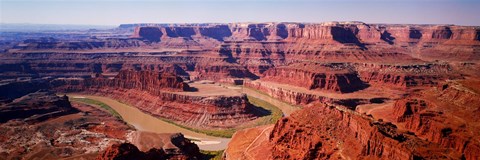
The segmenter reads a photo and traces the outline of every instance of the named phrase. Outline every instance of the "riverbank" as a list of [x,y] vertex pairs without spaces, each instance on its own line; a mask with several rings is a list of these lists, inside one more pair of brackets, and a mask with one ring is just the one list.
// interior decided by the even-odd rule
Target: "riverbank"
[[134,107],[132,107],[109,98],[99,96],[78,94],[67,94],[67,96],[74,98],[85,98],[93,100],[98,101],[107,105],[113,109],[121,116],[124,121],[133,126],[138,130],[143,131],[158,133],[180,133],[184,134],[186,138],[193,139],[193,142],[197,144],[201,150],[216,151],[225,149],[230,139],[211,136],[204,134],[199,133],[168,123],[150,115],[145,113]]

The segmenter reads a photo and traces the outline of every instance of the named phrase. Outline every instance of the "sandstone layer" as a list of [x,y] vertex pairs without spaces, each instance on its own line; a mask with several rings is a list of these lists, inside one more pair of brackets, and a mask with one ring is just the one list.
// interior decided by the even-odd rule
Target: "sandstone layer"
[[434,88],[424,91],[418,95],[413,95],[406,98],[398,100],[393,107],[394,108],[393,117],[398,124],[422,138],[445,147],[451,148],[462,154],[465,159],[478,159],[480,150],[478,115],[480,112],[480,101],[478,98],[478,92],[468,88],[469,84],[462,84],[459,82],[449,82]]
[[[259,157],[264,157],[264,159],[368,159],[446,159],[451,158],[455,159],[460,158],[460,154],[452,150],[419,138],[404,132],[399,131],[395,125],[389,123],[374,121],[370,118],[351,111],[343,107],[322,104],[315,106],[307,107],[277,122],[271,131],[260,128],[253,128],[237,133],[233,138],[224,156],[228,159],[235,159],[247,156],[251,159]],[[259,138],[254,140],[242,138],[241,134],[248,134],[248,132],[259,132],[258,129],[269,132],[268,138]],[[246,151],[242,154],[238,154],[238,151]],[[230,146],[236,146],[236,148],[231,148]],[[256,134],[260,137],[264,136]]]
[[[136,131],[124,122],[121,119],[102,109],[81,103],[71,103],[68,96],[57,96],[54,92],[42,89],[29,93],[12,91],[11,94],[20,96],[9,101],[5,101],[0,104],[0,112],[1,116],[0,129],[1,136],[0,137],[0,159],[55,159],[62,158],[85,159],[105,158],[110,159],[116,156],[126,150],[136,148],[135,146],[113,151],[115,147],[122,146],[126,143],[134,143],[141,147],[141,150],[147,152],[148,158],[153,159],[190,159],[202,156],[197,145],[196,145],[179,133],[175,134],[161,134]],[[27,80],[19,83],[14,83],[4,84],[3,87],[23,85],[28,84]],[[142,158],[143,154],[135,154],[135,158]],[[36,83],[30,82],[33,87]],[[126,151],[132,153],[134,151]]]
[[181,78],[172,74],[150,71],[128,71],[126,70],[121,72],[113,78],[102,78],[104,77],[81,79],[54,79],[51,83],[56,90],[64,92],[85,92],[110,97],[131,105],[136,107],[145,112],[156,116],[177,122],[181,124],[193,127],[214,128],[232,128],[244,122],[247,122],[256,118],[255,111],[245,95],[239,95],[231,96],[227,95],[211,96],[199,96],[184,94],[181,92],[186,92],[191,89]]
[[[2,105],[0,112],[8,115],[1,115],[9,120],[0,122],[0,132],[3,134],[0,136],[1,146],[0,159],[54,159],[72,157],[78,157],[91,158],[111,144],[125,141],[127,133],[133,131],[125,123],[105,112],[92,107],[79,104],[71,104],[66,96],[60,97],[49,91],[40,91],[31,93],[16,99],[9,103]],[[21,113],[15,113],[11,111],[16,111]]]
[[[273,126],[262,126],[237,132],[225,153],[226,159],[453,159],[479,159],[478,116],[480,110],[478,98],[480,86],[478,68],[480,61],[480,28],[473,26],[439,25],[369,24],[359,22],[329,22],[325,23],[284,23],[174,24],[125,24],[109,32],[112,36],[96,34],[100,38],[66,38],[60,35],[50,34],[56,38],[39,38],[35,33],[28,39],[22,39],[23,34],[4,34],[16,40],[10,44],[0,47],[0,84],[16,81],[16,85],[0,85],[0,103],[10,103],[28,93],[52,87],[58,91],[71,92],[83,92],[110,97],[131,105],[158,117],[168,119],[180,124],[196,128],[230,128],[257,118],[255,108],[249,104],[245,95],[198,95],[192,81],[199,82],[203,80],[240,85],[256,90],[276,99],[295,105],[299,111],[279,121]],[[133,146],[123,146],[141,156],[149,156],[144,146],[135,144],[142,150],[137,152]],[[123,153],[116,145],[108,155]],[[35,83],[23,83],[32,79]],[[23,93],[12,92],[17,89]]]
[[[164,148],[160,147],[156,148],[151,148],[146,151],[139,150],[135,145],[128,143],[114,144],[109,147],[102,153],[97,156],[95,160],[105,160],[128,159],[148,160],[171,159],[176,159],[181,160],[196,159],[201,158],[202,154],[200,152],[199,148],[195,144],[184,138],[182,134],[168,134],[170,135],[165,135],[161,141],[166,142],[163,146]],[[147,132],[143,134],[148,134]]]

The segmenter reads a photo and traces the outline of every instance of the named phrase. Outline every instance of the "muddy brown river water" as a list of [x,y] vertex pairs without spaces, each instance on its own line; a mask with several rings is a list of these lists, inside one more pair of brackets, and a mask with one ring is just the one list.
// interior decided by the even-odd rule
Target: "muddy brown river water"
[[[231,139],[227,138],[215,137],[200,133],[195,132],[166,122],[162,120],[145,113],[138,109],[110,98],[99,96],[79,94],[71,93],[73,94],[66,94],[70,97],[75,98],[87,98],[102,102],[109,106],[120,114],[124,121],[131,125],[133,125],[137,130],[142,131],[158,133],[180,133],[184,134],[187,138],[191,139],[195,139],[194,143],[198,145],[200,149],[205,150],[222,150],[226,148],[228,143]],[[287,116],[300,108],[293,106],[266,95],[258,92],[252,89],[228,86],[224,86],[232,92],[243,93],[253,97],[258,98],[267,102],[281,109],[284,115]],[[202,89],[203,86],[198,88]]]
[[98,96],[78,94],[66,94],[70,97],[75,98],[87,98],[99,101],[106,104],[119,113],[125,122],[134,126],[137,130],[158,133],[180,133],[184,134],[186,138],[198,140],[200,141],[193,141],[203,150],[221,150],[225,149],[227,145],[230,140],[229,138],[224,138],[209,136],[205,134],[197,133],[166,122],[159,119],[143,112],[136,108],[117,101],[110,98]]

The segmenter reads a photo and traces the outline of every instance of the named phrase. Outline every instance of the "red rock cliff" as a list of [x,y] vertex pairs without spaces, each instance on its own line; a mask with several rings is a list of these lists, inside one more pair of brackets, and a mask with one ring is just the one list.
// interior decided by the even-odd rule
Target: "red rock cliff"
[[238,137],[234,136],[230,144],[234,145],[238,143],[253,144],[237,148],[227,148],[225,155],[228,159],[234,159],[242,156],[237,151],[247,150],[252,151],[246,156],[253,157],[272,154],[266,159],[335,159],[337,158],[346,159],[413,159],[424,158],[429,159],[460,158],[460,154],[451,151],[438,145],[430,143],[414,136],[397,131],[396,126],[389,123],[375,122],[369,118],[345,109],[339,106],[317,105],[318,106],[307,107],[293,114],[289,117],[283,118],[276,123],[268,139],[261,142],[254,140],[253,142],[247,141],[249,138]]
[[[140,151],[135,145],[128,143],[115,144],[111,146],[104,151],[95,158],[98,160],[104,160],[127,159],[157,160],[160,159],[175,159],[182,160],[193,159],[197,159],[201,157],[201,154],[198,146],[186,139],[182,134],[178,133],[179,134],[173,134],[167,139],[162,143],[168,143],[169,147],[171,147],[167,149],[161,148],[152,148],[145,152]],[[171,148],[172,146],[176,148]]]
[[476,124],[479,119],[477,115],[480,113],[480,104],[478,98],[478,94],[470,90],[459,84],[453,83],[446,83],[438,88],[428,90],[419,95],[413,95],[407,98],[396,101],[393,114],[398,124],[413,132],[418,136],[426,140],[440,145],[447,148],[451,148],[457,152],[462,154],[465,159],[478,159],[480,151],[479,130]]
[[209,128],[213,127],[228,128],[234,127],[240,123],[246,122],[256,118],[252,106],[248,101],[246,95],[236,96],[197,96],[180,93],[189,89],[188,85],[182,81],[182,79],[172,74],[161,73],[153,71],[129,71],[122,71],[114,78],[105,78],[73,79],[58,79],[51,81],[51,85],[58,90],[64,92],[85,92],[109,97],[134,106],[145,112],[159,117],[168,119],[184,125],[195,127],[205,127]]
[[272,68],[266,71],[262,76],[261,80],[270,81],[276,82],[284,84],[290,84],[296,86],[303,87],[307,89],[313,90],[317,89],[343,93],[356,91],[365,88],[366,84],[360,80],[355,72],[349,70],[342,65],[328,64],[297,63],[286,66]]

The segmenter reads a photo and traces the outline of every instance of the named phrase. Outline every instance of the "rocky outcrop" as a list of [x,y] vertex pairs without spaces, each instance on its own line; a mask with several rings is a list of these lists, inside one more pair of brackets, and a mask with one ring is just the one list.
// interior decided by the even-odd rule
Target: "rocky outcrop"
[[[367,87],[367,85],[359,79],[355,72],[349,71],[348,68],[342,68],[342,65],[328,64],[321,64],[303,63],[298,64],[293,64],[286,66],[278,67],[267,70],[262,76],[261,80],[270,81],[276,82],[284,84],[290,84],[296,86],[303,87],[310,90],[314,90],[318,89],[342,93],[352,92],[363,89]],[[302,81],[298,81],[298,79],[302,79]]]
[[[322,104],[322,105],[307,107],[291,115],[278,121],[271,132],[267,142],[250,141],[242,143],[252,143],[247,147],[251,147],[258,151],[268,152],[267,153],[257,152],[249,152],[247,156],[253,157],[258,156],[254,154],[272,155],[268,159],[334,159],[338,158],[345,159],[414,159],[423,158],[427,159],[460,158],[459,154],[435,144],[430,143],[420,139],[412,135],[406,134],[398,131],[395,125],[390,123],[376,122],[367,117],[345,109],[340,106],[331,106]],[[229,147],[225,154],[228,159],[240,158],[239,154],[229,154],[232,152],[244,151],[252,148],[236,148],[234,149]],[[234,136],[230,144],[236,144],[237,141],[245,140],[246,138]],[[254,148],[258,146],[263,148]]]
[[[479,111],[478,86],[466,85],[462,82],[478,79],[476,65],[480,59],[480,29],[475,27],[448,25],[417,25],[367,24],[360,22],[331,22],[327,23],[242,23],[220,24],[149,24],[123,25],[119,29],[135,32],[129,39],[126,33],[109,37],[81,39],[71,38],[58,39],[46,38],[25,40],[9,46],[0,56],[0,82],[19,81],[25,77],[52,77],[57,80],[37,85],[20,84],[7,87],[1,86],[0,103],[9,103],[23,94],[9,94],[17,88],[28,94],[49,85],[60,91],[86,92],[118,99],[151,114],[191,127],[212,128],[229,128],[256,118],[244,95],[230,96],[195,96],[183,80],[212,80],[218,82],[236,82],[261,91],[275,98],[291,103],[305,106],[320,102],[347,105],[342,108],[323,107],[305,110],[318,114],[302,112],[278,123],[276,128],[258,128],[238,133],[241,138],[254,133],[255,137],[242,138],[256,143],[251,145],[237,145],[247,147],[246,151],[259,151],[265,147],[273,153],[259,156],[237,152],[241,159],[256,157],[263,159],[271,158],[331,158],[374,159],[379,158],[404,159],[429,158],[433,159],[450,158],[478,159],[478,129],[477,124]],[[355,105],[371,103],[385,93],[385,97],[394,96],[386,104],[364,105],[361,109],[376,117],[370,118],[354,112]],[[373,118],[394,123],[399,129],[388,123],[374,122]],[[258,142],[266,138],[269,144]],[[267,131],[271,136],[265,137]]]
[[463,85],[458,83],[452,82],[448,83],[442,83],[438,85],[438,89],[435,95],[436,96],[437,96],[439,100],[446,102],[452,103],[458,106],[461,106],[462,108],[463,109],[471,111],[475,111],[476,109],[480,108],[480,102],[479,95],[478,91],[472,90],[476,88],[478,89],[477,87],[479,83],[478,81],[473,81],[473,85]]
[[457,82],[448,82],[438,87],[427,90],[420,94],[410,96],[406,98],[395,101],[393,116],[398,123],[418,136],[429,141],[440,145],[447,148],[451,148],[462,155],[466,159],[479,159],[478,154],[480,150],[479,136],[477,123],[480,106],[478,99],[472,97],[478,97],[476,92]]
[[334,99],[328,97],[297,91],[290,89],[267,84],[268,83],[263,83],[260,81],[248,81],[244,82],[244,87],[249,87],[259,91],[263,92],[272,97],[281,100],[290,104],[294,104],[296,105],[303,104],[301,105],[308,104],[314,102],[332,102],[333,100]]
[[50,82],[51,86],[60,90],[64,92],[70,92],[78,90],[85,90],[89,88],[99,88],[106,87],[128,89],[135,89],[149,92],[153,94],[159,95],[163,91],[181,91],[188,90],[189,86],[183,80],[183,79],[171,73],[160,72],[154,71],[142,71],[124,70],[119,72],[114,78],[103,77],[82,79],[82,78],[61,79],[57,79]]
[[160,37],[162,37],[163,33],[161,32],[159,28],[155,27],[140,27],[135,29],[134,34],[132,37],[135,38],[140,38],[140,37],[145,39],[149,41],[155,42],[159,42],[160,41]]
[[60,97],[56,96],[53,92],[45,91],[39,91],[37,92],[31,93],[16,99],[12,102],[0,106],[0,123],[4,123],[10,120],[15,119],[19,119],[23,120],[27,122],[37,122],[46,120],[52,118],[74,113],[78,111],[71,106],[67,96]]
[[182,134],[173,134],[169,139],[164,141],[171,142],[168,144],[176,147],[176,149],[173,149],[168,145],[169,149],[157,148],[152,148],[144,152],[139,150],[135,145],[128,143],[115,144],[107,148],[103,153],[99,154],[96,158],[98,160],[112,160],[116,159],[143,160],[173,159],[185,160],[190,159],[197,159],[201,157],[201,154],[198,146],[188,140],[189,139],[184,138]]
[[22,80],[16,80],[0,84],[0,104],[12,102],[13,100],[21,97],[26,95],[30,93],[36,92],[43,89],[48,89],[48,83],[44,80],[39,79],[37,80],[26,79]]
[[187,126],[207,128],[231,128],[241,123],[256,119],[255,111],[245,95],[236,96],[198,96],[185,94],[181,92],[192,92],[188,86],[181,78],[171,74],[155,72],[156,71],[133,71],[122,71],[114,78],[109,78],[67,79],[57,79],[50,82],[56,90],[64,92],[85,92],[109,97],[134,106],[145,112],[161,118],[165,118]]
[[172,93],[164,93],[160,96],[156,96],[148,93],[136,90],[112,89],[99,89],[97,90],[89,90],[86,92],[112,98],[133,106],[138,108],[143,111],[158,117],[167,119],[183,125],[199,128],[232,128],[242,123],[250,121],[256,118],[255,112],[245,96],[237,97],[218,96],[212,97],[204,97],[190,96]]
[[[442,41],[452,40],[473,41],[478,40],[478,28],[473,27],[429,25],[395,25],[373,24],[367,24],[360,22],[329,22],[317,24],[287,23],[242,23],[220,24],[205,24],[201,25],[193,24],[152,25],[148,26],[137,26],[134,33],[133,37],[147,38],[147,31],[155,30],[155,34],[148,35],[156,35],[157,39],[163,36],[174,38],[177,37],[206,36],[221,41],[225,40],[232,41],[244,40],[253,41],[262,41],[302,39],[317,40],[330,43],[335,42],[356,44],[358,45],[390,42],[391,45],[395,42],[401,43],[408,42],[431,41],[444,40]],[[146,31],[141,33],[142,29]],[[160,34],[156,33],[163,32]]]
[[129,143],[124,143],[120,144],[115,144],[106,149],[103,153],[96,158],[98,160],[104,160],[125,159],[132,159],[130,160],[139,159],[137,160],[144,159],[166,159],[165,154],[163,150],[153,149],[150,151],[146,153],[139,151],[137,147]]
[[256,76],[244,67],[239,65],[235,64],[220,62],[217,63],[213,62],[208,63],[202,62],[196,64],[193,72],[190,72],[190,79],[193,80],[205,80],[205,79],[222,82],[231,83],[232,83],[231,79],[229,82],[228,78],[239,79],[245,78],[248,79],[252,79],[256,78]]
[[355,67],[358,72],[359,76],[361,80],[370,84],[390,85],[404,88],[408,88],[418,86],[436,86],[439,82],[448,78],[456,76],[452,71],[452,68],[447,64],[426,64],[404,65],[373,64],[363,63],[365,64],[356,64]]
[[[129,69],[138,70],[160,70],[173,65],[177,66],[175,70],[184,77],[221,81],[223,77],[257,79],[268,69],[287,65],[293,63],[308,61],[315,61],[325,63],[358,63],[375,64],[383,62],[379,65],[389,64],[395,67],[406,67],[415,68],[416,65],[435,64],[446,65],[434,60],[463,61],[475,61],[480,59],[479,52],[478,27],[450,26],[415,25],[395,25],[367,24],[359,22],[333,22],[318,24],[284,23],[261,23],[257,24],[247,23],[219,24],[160,24],[138,25],[132,37],[127,39],[117,38],[95,39],[75,42],[53,39],[27,40],[18,45],[7,54],[1,56],[3,61],[0,65],[0,77],[14,77],[19,75],[26,76],[87,77],[95,73],[114,74],[121,70]],[[370,71],[366,72],[357,71],[363,82],[387,81],[399,86],[414,85],[432,85],[433,81],[441,78],[434,75],[423,74],[418,76],[414,73],[400,74],[394,74]],[[46,42],[50,45],[40,45]]]
[[[440,149],[440,147],[430,144],[415,137],[398,132],[395,126],[387,123],[375,123],[364,117],[337,109],[332,106],[316,106],[301,111],[288,118],[283,119],[277,123],[271,134],[271,141],[274,145],[272,152],[274,158],[305,158],[309,159],[322,158],[332,158],[335,156],[343,156],[358,159],[378,158],[399,159],[413,159],[421,157],[426,158],[445,158],[448,154],[447,149]],[[302,137],[309,137],[305,135],[316,135],[307,139]],[[287,147],[291,151],[286,151]],[[298,154],[291,154],[296,152]]]
[[[0,159],[35,159],[40,157],[43,159],[54,159],[75,157],[81,159],[94,159],[97,153],[105,149],[108,145],[125,141],[127,132],[132,132],[132,128],[118,118],[113,116],[109,113],[91,106],[74,103],[70,103],[69,98],[65,96],[60,97],[49,91],[37,91],[39,92],[28,93],[5,104],[0,105],[1,120],[0,127]],[[17,94],[22,92],[15,93],[13,90],[11,94]]]
[[400,42],[433,42],[450,41],[447,43],[460,43],[470,41],[472,42],[478,40],[478,28],[472,27],[450,26],[385,26],[385,31],[391,33],[392,37],[396,37],[396,40]]
[[130,71],[126,70],[124,71],[120,71],[118,75],[114,79],[110,80],[106,79],[106,81],[94,81],[96,80],[91,81],[91,84],[86,84],[85,88],[86,87],[93,86],[112,87],[128,89],[136,89],[149,92],[155,92],[160,90],[175,91],[181,91],[188,90],[189,86],[183,82],[183,79],[173,74],[166,73],[162,72],[148,71]]
[[419,136],[431,142],[433,142],[447,148],[451,148],[462,154],[465,159],[477,159],[480,148],[480,143],[478,143],[478,136],[474,135],[470,130],[474,127],[468,122],[460,122],[449,117],[451,113],[445,113],[433,110],[433,109],[438,107],[431,103],[421,99],[404,99],[396,102],[394,115],[397,115],[397,122],[404,122],[405,128],[409,129]]

